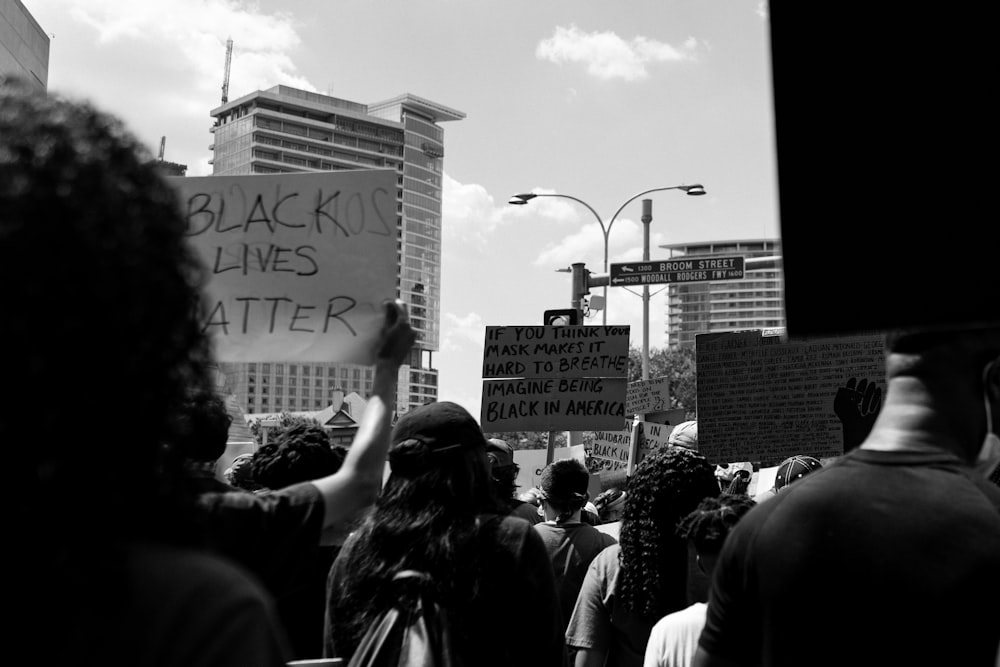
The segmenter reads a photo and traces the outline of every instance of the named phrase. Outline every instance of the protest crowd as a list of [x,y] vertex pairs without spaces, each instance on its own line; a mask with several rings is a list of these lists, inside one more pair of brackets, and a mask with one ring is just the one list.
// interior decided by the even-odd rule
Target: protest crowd
[[[593,473],[576,457],[548,461],[534,488],[516,488],[516,452],[458,404],[440,400],[396,416],[394,387],[416,336],[401,301],[386,301],[372,349],[375,385],[351,446],[333,445],[321,426],[293,425],[233,464],[225,479],[213,473],[225,447],[229,418],[211,380],[212,348],[204,328],[203,270],[187,244],[186,223],[170,185],[121,122],[89,105],[39,93],[13,79],[0,80],[0,278],[7,298],[0,342],[10,355],[0,438],[12,455],[18,484],[13,515],[10,655],[31,655],[37,664],[160,666],[406,665],[593,667],[657,667],[753,665],[1000,665],[1000,440],[1000,330],[995,325],[885,333],[886,390],[879,413],[861,444],[823,462],[806,450],[779,463],[766,489],[752,484],[761,471],[706,456],[693,421],[636,463],[618,485],[592,493]],[[65,347],[76,348],[74,372],[92,378],[93,389],[72,396],[78,414],[116,413],[85,445],[52,430],[60,415],[36,401],[66,369]],[[417,620],[424,643],[391,646]]]

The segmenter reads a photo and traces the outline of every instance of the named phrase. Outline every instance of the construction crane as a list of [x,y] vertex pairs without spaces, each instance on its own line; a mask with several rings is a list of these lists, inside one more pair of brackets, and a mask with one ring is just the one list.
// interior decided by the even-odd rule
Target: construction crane
[[165,144],[166,138],[164,134],[161,139],[159,150],[158,160],[162,162],[164,160],[165,148]]
[[233,44],[232,38],[228,38],[226,44],[226,54],[224,72],[224,77],[222,87],[222,95],[221,99],[223,105],[228,102],[228,92]]

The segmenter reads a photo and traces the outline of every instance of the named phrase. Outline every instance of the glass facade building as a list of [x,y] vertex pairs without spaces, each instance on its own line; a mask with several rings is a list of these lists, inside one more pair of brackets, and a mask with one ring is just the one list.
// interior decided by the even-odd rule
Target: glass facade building
[[[744,279],[735,280],[682,283],[672,283],[667,286],[666,339],[668,348],[695,348],[695,336],[702,333],[785,327],[783,276],[781,268],[761,268],[744,271]],[[716,256],[741,256],[745,259],[781,256],[781,245],[778,239],[752,239],[688,244],[672,244],[659,246],[670,251],[670,258]]]
[[[408,93],[375,104],[363,104],[282,85],[243,96],[211,111],[213,118],[213,175],[267,174],[348,169],[389,168],[397,172],[397,295],[408,305],[409,315],[418,338],[408,364],[401,369],[397,399],[400,413],[437,399],[437,371],[433,366],[433,353],[438,350],[440,338],[441,227],[444,132],[439,123],[463,119],[466,114]],[[257,363],[223,363],[227,385],[247,412],[311,411],[327,407],[337,391],[356,392],[367,399],[371,392],[371,368],[343,364],[280,364],[262,360]]]

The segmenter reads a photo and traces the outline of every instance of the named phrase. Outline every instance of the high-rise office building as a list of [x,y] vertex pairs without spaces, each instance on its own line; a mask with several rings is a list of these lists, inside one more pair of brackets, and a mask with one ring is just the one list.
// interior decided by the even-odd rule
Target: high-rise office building
[[[743,279],[669,284],[667,292],[666,337],[668,347],[695,349],[695,335],[704,333],[753,329],[766,329],[785,326],[782,270],[776,267],[745,270]],[[671,244],[659,246],[670,250],[670,259],[688,256],[741,256],[745,259],[781,256],[781,240],[769,239],[751,239],[685,244]]]
[[[400,372],[397,406],[400,413],[437,399],[437,371],[433,365],[433,353],[439,349],[442,181],[444,148],[442,122],[464,119],[464,113],[408,93],[369,105],[279,85],[232,100],[211,111],[214,118],[213,175],[273,174],[291,172],[389,168],[397,171],[397,296],[406,303],[417,338],[409,363]],[[228,363],[221,365],[229,388],[247,412],[310,411],[327,407],[339,391],[369,396],[372,388],[372,369],[354,365],[325,363],[295,364],[263,359],[254,363]]]
[[43,90],[47,89],[50,37],[41,27],[20,0],[0,0],[0,74],[13,74],[21,77],[34,84]]

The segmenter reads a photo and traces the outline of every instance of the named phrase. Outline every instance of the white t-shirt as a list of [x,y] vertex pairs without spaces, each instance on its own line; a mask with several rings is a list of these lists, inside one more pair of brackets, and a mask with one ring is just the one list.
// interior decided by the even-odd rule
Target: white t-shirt
[[685,609],[669,614],[658,621],[651,630],[644,657],[643,667],[689,667],[692,663],[698,644],[698,640],[705,623],[707,604],[703,602],[696,602]]

